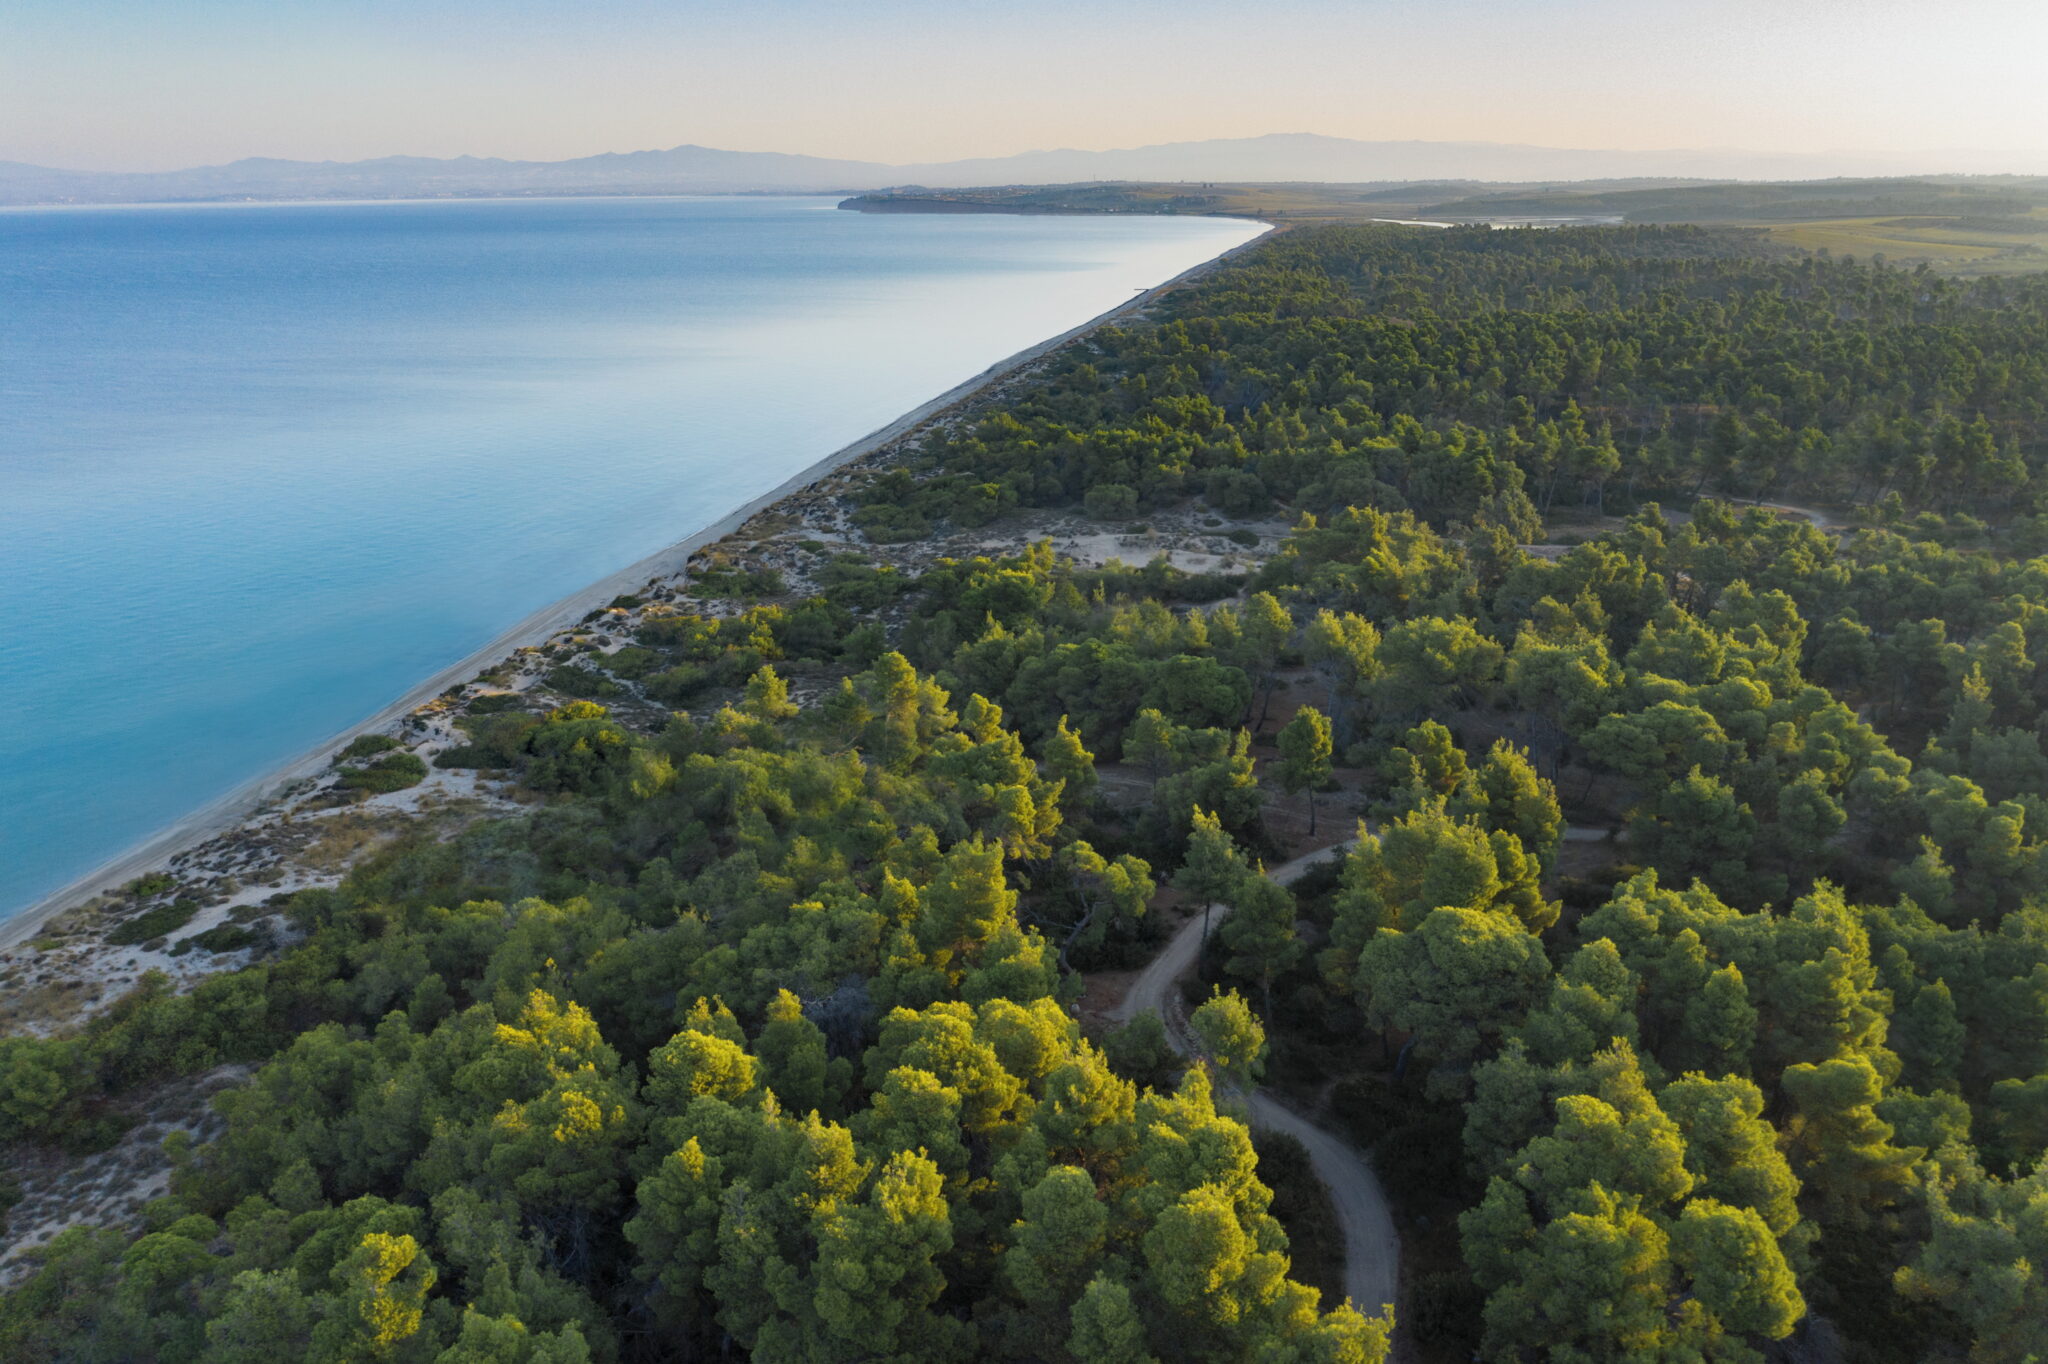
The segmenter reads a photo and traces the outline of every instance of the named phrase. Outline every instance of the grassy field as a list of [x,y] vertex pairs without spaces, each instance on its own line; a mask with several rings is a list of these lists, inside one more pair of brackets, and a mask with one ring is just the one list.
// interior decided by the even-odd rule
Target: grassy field
[[2048,211],[2037,209],[2027,216],[2031,230],[2016,225],[2010,230],[1988,231],[1975,227],[1969,219],[1919,215],[1901,218],[1840,218],[1791,223],[1752,223],[1768,228],[1773,239],[1810,250],[1826,249],[1834,254],[1867,257],[1881,254],[1889,261],[1907,263],[1927,262],[1931,268],[1960,275],[2021,273],[2048,269]]

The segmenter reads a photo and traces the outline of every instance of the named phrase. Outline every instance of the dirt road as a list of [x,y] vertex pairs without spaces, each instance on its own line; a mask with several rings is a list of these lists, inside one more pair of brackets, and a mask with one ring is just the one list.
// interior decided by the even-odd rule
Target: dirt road
[[[1248,1100],[1252,1120],[1259,1126],[1293,1136],[1306,1148],[1316,1175],[1326,1186],[1344,1237],[1344,1288],[1355,1307],[1371,1316],[1395,1301],[1398,1281],[1399,1237],[1381,1186],[1363,1155],[1339,1136],[1319,1127],[1264,1093],[1253,1092]],[[1166,1024],[1169,1042],[1184,1055],[1190,1051],[1174,983],[1194,966],[1200,950],[1203,924],[1198,916],[1182,927],[1132,984],[1111,1017],[1122,1023],[1149,1009],[1157,1011]],[[1344,844],[1312,853],[1269,870],[1266,876],[1282,884],[1292,883],[1316,863],[1342,855]],[[1211,931],[1228,915],[1228,907],[1216,904],[1210,914]]]

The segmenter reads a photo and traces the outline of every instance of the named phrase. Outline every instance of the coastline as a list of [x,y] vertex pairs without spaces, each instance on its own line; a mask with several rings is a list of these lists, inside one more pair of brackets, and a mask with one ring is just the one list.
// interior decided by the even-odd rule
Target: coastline
[[278,767],[252,778],[0,921],[0,951],[10,951],[33,938],[51,919],[248,820],[291,784],[324,771],[333,755],[354,737],[389,726],[455,684],[464,682],[518,650],[541,642],[617,597],[652,582],[681,575],[693,554],[723,540],[758,515],[843,468],[882,451],[1025,368],[1103,326],[1144,307],[1283,230],[1271,223],[1256,235],[1056,335],[1005,358],[861,438],[829,454],[702,529],[532,613],[468,655],[433,674],[375,712]]

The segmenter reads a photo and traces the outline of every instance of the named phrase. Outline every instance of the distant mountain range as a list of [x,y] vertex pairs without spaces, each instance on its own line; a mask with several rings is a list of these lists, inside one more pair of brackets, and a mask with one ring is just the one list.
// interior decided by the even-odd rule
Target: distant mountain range
[[1778,154],[1708,150],[1630,151],[1567,149],[1479,142],[1363,141],[1308,134],[1278,134],[1260,137],[1169,143],[1131,149],[1034,151],[1006,157],[901,165],[684,146],[548,162],[466,157],[443,159],[396,156],[353,162],[312,162],[250,157],[224,165],[165,172],[92,172],[0,162],[0,204],[72,203],[806,191],[856,191],[906,185],[941,187],[1067,183],[1097,180],[1373,183],[1424,181],[1545,182],[1636,178],[1730,180],[2043,169],[1991,164],[1991,153],[1956,153],[1950,166],[1865,154]]

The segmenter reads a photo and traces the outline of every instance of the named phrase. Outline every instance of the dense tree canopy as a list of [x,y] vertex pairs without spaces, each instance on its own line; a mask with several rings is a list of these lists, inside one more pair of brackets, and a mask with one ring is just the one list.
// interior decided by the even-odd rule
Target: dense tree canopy
[[[781,1360],[1366,1361],[1385,1357],[1388,1327],[1292,1279],[1289,1234],[1231,1094],[1257,1082],[1370,1097],[1369,1141],[1424,1258],[1406,1321],[1430,1357],[1743,1360],[1823,1318],[1867,1358],[2019,1360],[2048,1353],[2048,1240],[2048,570],[2048,285],[1770,253],[1746,235],[1679,228],[1430,232],[1344,227],[1287,232],[1168,298],[1153,321],[1103,330],[859,487],[859,521],[878,542],[1055,507],[1117,522],[1193,505],[1222,520],[1283,515],[1293,531],[1244,573],[1076,565],[1044,542],[910,572],[825,549],[808,599],[775,588],[645,614],[630,645],[551,672],[546,704],[472,705],[443,764],[505,773],[535,797],[527,812],[381,850],[334,889],[298,893],[280,951],[180,994],[155,980],[72,1035],[0,1039],[0,1140],[93,1149],[118,1132],[110,1099],[229,1060],[253,1068],[136,1231],[70,1229],[0,1306],[0,1354],[62,1359]],[[1076,1020],[1082,972],[1139,965],[1157,945],[1166,885],[1206,928],[1192,1067],[1174,1060],[1157,1017],[1094,1036]],[[1357,832],[1338,869],[1289,890],[1266,879],[1281,792]],[[1851,508],[1843,531],[1719,498],[1795,498]],[[1578,541],[1525,550],[1571,509]]]

